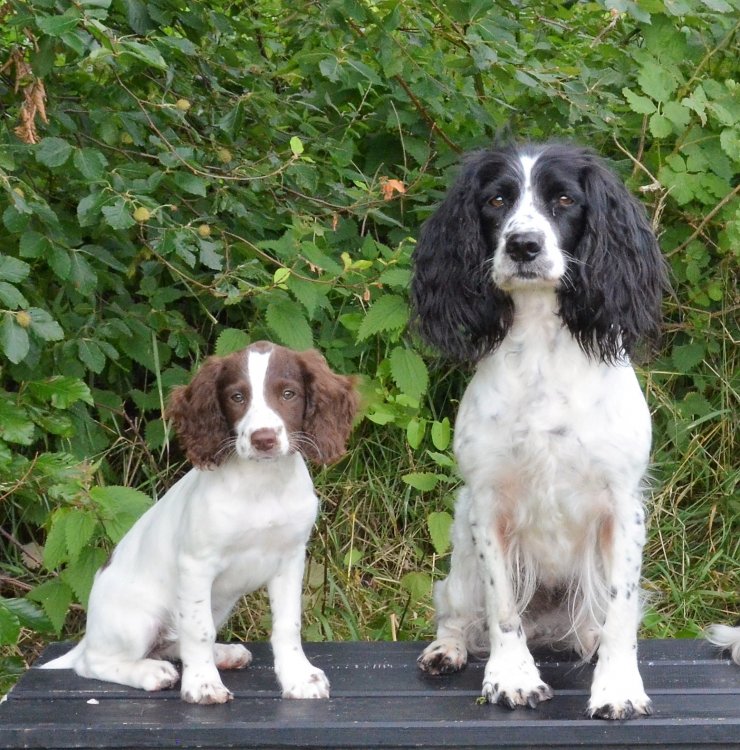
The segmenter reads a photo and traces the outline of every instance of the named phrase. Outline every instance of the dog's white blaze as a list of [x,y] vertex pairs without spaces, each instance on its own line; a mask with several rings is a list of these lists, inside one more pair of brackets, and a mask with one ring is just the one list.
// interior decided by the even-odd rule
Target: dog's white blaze
[[254,457],[254,450],[250,441],[252,434],[259,429],[275,429],[279,441],[280,453],[286,453],[288,449],[288,438],[283,421],[279,414],[269,406],[266,396],[267,373],[272,350],[265,352],[250,351],[247,361],[247,377],[250,385],[251,397],[249,407],[245,415],[236,426],[237,437],[236,450],[243,457]]

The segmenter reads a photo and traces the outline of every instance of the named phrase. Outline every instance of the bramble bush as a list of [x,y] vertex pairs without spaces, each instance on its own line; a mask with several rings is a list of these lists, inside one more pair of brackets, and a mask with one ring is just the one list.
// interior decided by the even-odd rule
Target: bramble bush
[[[297,348],[319,347],[336,370],[364,374],[365,411],[346,461],[316,475],[325,503],[310,557],[305,599],[307,638],[413,638],[431,634],[430,582],[445,570],[455,473],[450,447],[455,407],[468,373],[441,363],[410,334],[407,293],[414,236],[450,181],[460,152],[487,145],[502,132],[525,139],[572,138],[602,152],[645,203],[660,234],[676,293],[665,303],[667,326],[662,355],[641,373],[655,419],[653,526],[646,573],[654,594],[645,632],[686,636],[737,608],[738,504],[736,489],[738,186],[737,0],[610,0],[588,3],[343,0],[293,5],[271,0],[186,4],[173,0],[6,0],[0,4],[0,210],[3,234],[0,261],[0,638],[5,672],[16,673],[45,639],[78,629],[95,570],[132,522],[184,467],[161,418],[167,395],[209,352],[227,353],[263,337]],[[234,635],[260,636],[269,624],[259,596],[231,622]]]

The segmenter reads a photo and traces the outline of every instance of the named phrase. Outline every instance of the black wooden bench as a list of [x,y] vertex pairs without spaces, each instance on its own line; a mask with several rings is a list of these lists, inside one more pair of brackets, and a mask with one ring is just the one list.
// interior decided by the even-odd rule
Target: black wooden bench
[[[632,748],[740,748],[740,669],[705,642],[688,640],[654,640],[641,642],[639,653],[643,678],[656,710],[651,718],[614,723],[583,717],[593,667],[579,664],[566,654],[536,654],[544,678],[556,690],[555,698],[536,709],[512,710],[478,703],[483,663],[474,661],[462,674],[433,678],[419,672],[414,661],[424,644],[358,642],[305,644],[308,657],[327,672],[333,689],[330,701],[292,701],[279,698],[268,644],[251,644],[255,662],[245,671],[224,673],[224,680],[236,697],[229,705],[195,706],[182,703],[176,690],[150,694],[112,684],[78,678],[72,671],[29,670],[0,707],[0,748],[457,748],[502,747],[531,748],[565,747]],[[66,646],[57,643],[48,648],[40,661],[59,655]]]

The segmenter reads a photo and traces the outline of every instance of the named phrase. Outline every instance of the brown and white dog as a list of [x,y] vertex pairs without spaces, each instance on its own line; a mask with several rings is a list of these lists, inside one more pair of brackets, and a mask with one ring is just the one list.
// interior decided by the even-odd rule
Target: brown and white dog
[[98,572],[90,595],[86,633],[80,644],[43,668],[72,668],[80,675],[152,691],[175,686],[180,676],[170,659],[182,660],[181,696],[188,703],[224,703],[232,698],[217,670],[243,668],[251,662],[251,654],[242,644],[216,644],[216,633],[241,595],[267,585],[273,618],[271,641],[276,675],[286,698],[328,698],[329,680],[304,655],[300,638],[301,594],[306,546],[319,506],[304,458],[327,464],[343,455],[358,401],[352,378],[332,373],[318,351],[298,353],[267,342],[258,342],[233,355],[209,358],[189,385],[174,390],[167,412],[193,468],[139,519],[117,546],[109,563]]

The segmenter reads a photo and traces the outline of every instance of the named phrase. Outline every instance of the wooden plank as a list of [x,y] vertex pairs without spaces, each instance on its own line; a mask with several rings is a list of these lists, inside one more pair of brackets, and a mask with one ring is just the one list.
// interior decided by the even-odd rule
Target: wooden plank
[[[256,660],[248,670],[224,673],[225,682],[235,691],[235,701],[222,706],[193,706],[181,702],[177,690],[148,694],[121,686],[78,678],[70,670],[29,670],[0,708],[0,748],[40,747],[193,748],[363,748],[584,747],[740,748],[740,669],[701,641],[653,641],[640,643],[641,670],[656,713],[651,718],[615,723],[583,718],[592,666],[576,664],[568,654],[541,654],[539,660],[544,677],[556,688],[555,698],[536,709],[511,710],[477,703],[484,664],[475,661],[463,673],[434,679],[419,672],[414,662],[424,643],[337,643],[305,644],[308,657],[327,672],[332,684],[332,698],[327,701],[289,701],[280,699],[272,668],[271,652],[268,644],[249,644]],[[65,645],[51,646],[40,661],[60,654]]]

